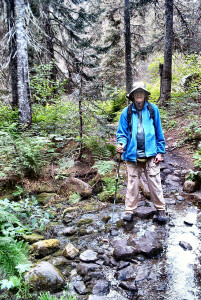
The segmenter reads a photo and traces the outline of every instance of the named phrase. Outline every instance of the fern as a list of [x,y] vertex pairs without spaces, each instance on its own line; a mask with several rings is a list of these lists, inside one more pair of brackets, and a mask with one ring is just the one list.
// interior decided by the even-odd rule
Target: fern
[[114,167],[115,163],[114,161],[113,161],[100,160],[96,162],[92,168],[96,168],[98,169],[98,173],[101,175],[105,175],[107,173],[112,171]]
[[10,237],[0,237],[0,270],[6,273],[11,275],[15,275],[17,272],[16,266],[23,262],[28,262],[28,244],[23,242],[24,241],[19,241],[19,242]]

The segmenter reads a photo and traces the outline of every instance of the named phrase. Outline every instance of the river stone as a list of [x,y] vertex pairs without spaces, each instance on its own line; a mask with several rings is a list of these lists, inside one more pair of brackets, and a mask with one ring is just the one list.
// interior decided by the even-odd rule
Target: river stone
[[73,227],[68,227],[64,228],[64,229],[62,233],[63,235],[68,236],[74,235],[76,233],[76,229]]
[[184,250],[192,250],[192,246],[188,243],[184,241],[180,241],[179,244]]
[[145,279],[149,276],[150,272],[150,270],[149,266],[143,265],[141,265],[138,270],[137,273],[135,280],[137,282],[141,281]]
[[134,215],[135,215],[141,218],[151,218],[157,211],[154,207],[150,207],[140,206],[142,207],[138,207],[135,211]]
[[98,271],[100,267],[99,265],[92,263],[79,263],[77,266],[77,273],[83,276],[88,275],[89,271],[90,272]]
[[125,281],[121,281],[123,282],[120,282],[119,287],[123,288],[121,289],[127,290],[133,292],[137,292],[138,290],[136,286],[136,285],[135,281],[127,282]]
[[53,193],[48,193],[44,192],[39,194],[36,196],[36,198],[37,202],[42,205],[45,205],[49,202],[54,200],[57,194]]
[[60,244],[59,240],[55,239],[50,239],[46,240],[43,240],[35,243],[31,245],[31,252],[36,256],[34,257],[39,257],[41,258],[51,254],[55,252],[59,249],[59,244]]
[[97,257],[97,253],[92,250],[89,249],[87,250],[82,253],[81,252],[80,258],[82,261],[87,262],[94,262],[98,259]]
[[28,285],[37,290],[44,290],[52,292],[57,292],[61,290],[65,287],[65,280],[59,270],[49,263],[44,261],[38,264],[27,273],[25,275],[24,279],[28,281]]
[[73,244],[69,243],[68,243],[62,252],[62,255],[68,259],[74,259],[77,255],[78,257],[79,251],[77,248],[75,248]]
[[64,224],[68,224],[69,223],[73,221],[71,220],[74,220],[76,215],[72,213],[73,214],[67,213],[63,216],[63,222]]
[[92,290],[92,294],[97,295],[101,295],[99,296],[106,295],[109,293],[110,283],[108,281],[104,280],[97,280]]
[[113,255],[114,256],[116,260],[128,260],[134,257],[136,253],[136,252],[134,247],[130,246],[127,246],[127,241],[128,240],[125,239],[117,241],[114,248]]
[[117,279],[118,280],[124,281],[129,280],[135,279],[136,275],[136,270],[135,266],[131,265],[132,266],[129,266],[115,273],[115,276]]
[[183,190],[188,193],[192,193],[192,192],[196,191],[197,187],[197,182],[192,181],[188,180],[186,181],[185,181],[183,186]]
[[141,238],[137,239],[136,238],[134,239],[130,238],[129,240],[129,244],[134,247],[135,251],[139,254],[142,254],[150,258],[151,258],[157,255],[163,251],[162,243],[160,242],[159,238],[155,232],[147,231]]
[[122,261],[119,263],[118,270],[120,270],[130,265],[130,262]]
[[51,264],[59,269],[59,267],[66,267],[64,266],[68,265],[68,261],[65,257],[61,256],[57,256],[59,257],[52,257],[48,260]]
[[87,197],[91,196],[92,193],[92,189],[90,185],[81,180],[77,178],[70,177],[66,179],[65,179],[61,185],[58,191],[58,194],[62,194],[67,195],[74,193],[78,193],[79,194],[83,197]]
[[84,281],[88,282],[88,281],[96,279],[105,279],[105,276],[103,272],[101,271],[97,272],[91,272],[84,277]]
[[95,220],[88,218],[84,218],[86,219],[81,219],[77,222],[77,226],[79,227],[83,225],[91,225],[94,221]]
[[23,237],[24,241],[29,242],[27,243],[32,244],[41,240],[44,240],[45,239],[44,236],[41,235],[36,233],[31,233],[33,234],[25,235]]
[[83,281],[77,281],[74,285],[75,290],[79,293],[77,294],[83,295],[87,294],[88,291]]

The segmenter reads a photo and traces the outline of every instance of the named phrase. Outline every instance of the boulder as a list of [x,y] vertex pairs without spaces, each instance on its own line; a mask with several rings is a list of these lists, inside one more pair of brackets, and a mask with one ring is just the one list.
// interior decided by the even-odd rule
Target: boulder
[[151,207],[142,206],[138,207],[135,211],[134,215],[135,215],[141,218],[148,219],[152,217],[157,211],[154,207]]
[[183,190],[188,193],[191,193],[196,191],[198,185],[196,181],[186,180],[188,181],[185,181],[183,186]]
[[49,202],[54,200],[56,196],[56,194],[54,193],[48,193],[45,192],[38,194],[36,197],[37,202],[42,205],[45,205]]
[[92,189],[90,185],[81,180],[77,178],[70,177],[65,180],[64,181],[61,185],[58,191],[58,194],[63,195],[69,195],[73,193],[77,193],[81,195],[83,197],[87,197],[91,196],[92,192]]
[[64,228],[64,229],[62,233],[63,235],[68,236],[74,235],[76,233],[76,229],[73,227],[68,227]]
[[115,243],[113,254],[116,260],[127,260],[131,259],[135,256],[136,252],[136,249],[134,247],[130,246],[127,245],[127,240],[125,239],[121,240],[120,240]]
[[60,244],[59,240],[55,239],[47,239],[49,240],[45,240],[39,241],[31,245],[31,252],[36,256],[34,257],[40,258],[44,257],[55,252],[59,249],[59,244]]
[[115,276],[117,279],[118,280],[124,281],[128,280],[131,281],[129,280],[134,280],[136,276],[136,270],[135,266],[131,265],[127,267],[117,272],[116,272]]
[[160,239],[155,232],[147,231],[142,237],[138,239],[134,238],[129,239],[129,244],[133,247],[134,247],[136,253],[138,254],[142,254],[148,257],[149,258],[151,258],[157,255],[163,251],[162,242],[161,244]]
[[67,258],[70,259],[74,259],[77,255],[78,257],[79,251],[77,248],[75,248],[73,244],[69,243],[68,243],[62,252],[62,255]]
[[77,266],[77,273],[83,276],[88,275],[89,271],[90,272],[98,271],[100,268],[100,266],[96,264],[92,263],[79,263]]
[[97,257],[97,253],[92,250],[88,249],[90,250],[87,250],[82,253],[81,252],[80,259],[81,261],[88,262],[94,262],[98,259]]
[[107,295],[109,293],[110,283],[106,280],[99,279],[101,280],[97,280],[92,290],[92,294],[101,296],[103,295]]
[[43,290],[53,292],[57,292],[61,290],[65,287],[66,283],[64,278],[58,269],[48,262],[45,262],[45,261],[38,264],[27,273],[25,275],[25,280],[27,280],[29,286],[30,286],[36,290],[40,291]]
[[44,236],[41,235],[36,233],[31,233],[33,234],[25,235],[23,237],[24,241],[29,243],[30,244],[36,243],[37,242],[41,240],[44,240],[45,239]]

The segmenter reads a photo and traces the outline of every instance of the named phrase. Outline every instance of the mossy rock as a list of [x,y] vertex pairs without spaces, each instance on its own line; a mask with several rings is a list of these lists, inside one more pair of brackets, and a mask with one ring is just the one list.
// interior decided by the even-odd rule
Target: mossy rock
[[64,208],[63,214],[63,218],[67,212],[68,213],[73,212],[78,210],[80,208],[77,206],[73,206],[75,207],[67,207],[65,210]]
[[87,219],[81,219],[77,222],[77,226],[79,227],[83,225],[89,225],[93,224],[94,220],[89,218],[85,218]]
[[35,255],[36,259],[37,257],[40,258],[44,257],[55,252],[59,249],[59,244],[60,244],[59,240],[55,239],[47,239],[49,240],[44,240],[34,243],[31,247],[31,252]]
[[82,209],[86,211],[86,212],[97,211],[99,207],[98,208],[97,201],[96,202],[94,201],[90,202],[88,202],[83,205],[82,204]]
[[71,177],[64,180],[59,189],[58,192],[59,195],[64,195],[68,196],[72,194],[73,193],[77,193],[81,195],[81,197],[87,197],[91,196],[92,192],[92,187],[83,181],[77,178],[71,178]]
[[[98,195],[98,196],[100,200],[100,201],[104,202],[108,202],[113,203],[114,201],[115,193],[109,193],[106,191],[107,192],[103,192],[99,194]],[[124,196],[123,195],[118,193],[116,196],[116,203],[122,203],[124,198]]]
[[36,196],[36,200],[37,200],[39,204],[44,205],[45,205],[49,202],[54,200],[56,196],[56,194],[54,193],[48,193],[44,192],[44,193],[39,194]]
[[23,237],[24,241],[29,242],[27,243],[32,244],[41,240],[44,240],[45,239],[44,236],[41,235],[36,233],[33,233],[29,235],[24,235]]

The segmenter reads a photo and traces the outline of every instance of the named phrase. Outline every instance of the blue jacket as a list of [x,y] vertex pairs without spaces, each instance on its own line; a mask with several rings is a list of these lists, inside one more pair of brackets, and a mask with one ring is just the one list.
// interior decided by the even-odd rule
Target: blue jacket
[[[159,109],[156,105],[152,103],[153,111],[154,109],[155,123],[155,129],[154,127],[152,118],[150,118],[150,115],[147,102],[146,101],[142,110],[142,122],[144,130],[145,138],[145,153],[146,157],[156,156],[159,153],[165,153],[165,141],[161,125]],[[123,159],[127,161],[137,161],[137,133],[138,115],[135,107],[133,104],[132,113],[132,120],[131,118],[132,126],[132,139],[130,136],[127,119],[127,113],[128,107],[124,108],[124,109],[120,117],[119,124],[117,132],[117,143],[123,143],[124,146]]]

